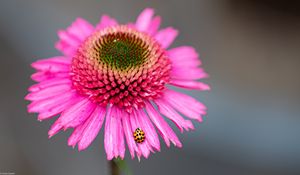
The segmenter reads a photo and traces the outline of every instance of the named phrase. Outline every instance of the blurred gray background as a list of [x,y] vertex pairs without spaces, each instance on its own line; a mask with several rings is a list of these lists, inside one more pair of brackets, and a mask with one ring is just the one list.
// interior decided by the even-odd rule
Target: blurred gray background
[[199,52],[210,78],[205,81],[212,86],[212,92],[188,92],[208,105],[209,111],[204,123],[196,124],[196,131],[178,134],[184,145],[182,149],[173,148],[169,149],[162,143],[162,151],[153,155],[147,160],[143,159],[140,161],[127,159],[130,167],[135,175],[171,174],[208,175],[279,175],[300,174],[300,38],[300,1],[284,0],[275,1],[269,0],[186,0],[170,1],[96,0],[0,0],[0,7],[0,96],[0,173],[12,172],[18,175],[62,175],[66,174],[79,175],[85,174],[92,175],[109,174],[103,146],[103,130],[91,147],[81,153],[67,146],[67,138],[71,132],[60,133],[48,141],[47,131],[54,120],[38,122],[35,115],[26,113],[27,102],[23,100],[29,86],[34,83],[29,79],[34,70],[28,65],[37,59],[60,55],[53,46],[57,39],[56,30],[67,27],[75,18],[80,16],[94,23],[98,22],[100,15],[106,13],[116,18],[121,22],[133,21],[144,7],[153,7],[163,18],[163,28],[170,25],[179,29],[181,33],[172,47],[185,44],[194,46]]

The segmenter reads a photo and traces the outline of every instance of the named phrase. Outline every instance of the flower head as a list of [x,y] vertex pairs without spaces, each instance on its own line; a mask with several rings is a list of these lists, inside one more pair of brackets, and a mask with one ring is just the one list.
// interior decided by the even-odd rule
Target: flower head
[[165,52],[153,38],[145,33],[137,31],[136,29],[125,26],[116,26],[114,27],[109,27],[93,33],[82,43],[77,52],[73,56],[71,72],[71,77],[74,88],[83,95],[89,96],[90,100],[104,106],[111,104],[123,108],[130,113],[134,108],[139,109],[145,106],[144,101],[154,99],[160,96],[162,92],[165,88],[165,84],[169,82],[171,64]]
[[160,151],[160,142],[157,133],[157,129],[168,147],[171,141],[177,147],[183,146],[164,118],[165,117],[174,122],[180,131],[194,129],[191,119],[202,121],[202,116],[206,114],[206,106],[189,96],[169,89],[166,85],[176,86],[187,89],[200,90],[208,90],[209,86],[196,80],[208,77],[203,69],[199,67],[201,63],[194,48],[187,46],[183,46],[167,50],[177,35],[178,31],[170,27],[158,31],[161,21],[159,16],[154,17],[154,9],[145,9],[138,17],[135,23],[121,25],[114,19],[104,15],[95,27],[83,19],[79,18],[68,28],[58,32],[59,40],[55,46],[64,55],[36,61],[31,66],[38,71],[30,77],[38,83],[29,87],[29,93],[25,98],[31,102],[28,106],[28,111],[38,113],[38,120],[49,119],[59,115],[49,131],[49,138],[60,131],[70,128],[75,128],[67,143],[74,147],[78,144],[78,149],[82,150],[88,147],[96,137],[104,123],[104,144],[108,160],[119,157],[124,158],[125,152],[125,139],[132,159],[136,154],[139,159],[143,155],[146,159],[151,152]]

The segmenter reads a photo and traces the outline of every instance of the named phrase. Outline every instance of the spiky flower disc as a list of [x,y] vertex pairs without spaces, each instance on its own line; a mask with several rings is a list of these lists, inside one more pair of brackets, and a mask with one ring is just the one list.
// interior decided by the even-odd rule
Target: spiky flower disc
[[165,52],[155,40],[146,34],[125,26],[108,27],[103,30],[97,31],[87,38],[79,48],[72,61],[72,80],[74,88],[80,93],[84,95],[88,95],[92,101],[97,102],[105,107],[108,103],[116,105],[121,108],[124,107],[127,112],[131,112],[133,108],[137,109],[145,106],[144,101],[158,98],[165,88],[165,84],[169,82],[170,67],[171,69],[170,61],[167,57]]
[[178,147],[182,147],[181,143],[173,130],[165,120],[167,118],[174,122],[180,131],[195,129],[190,119],[202,122],[202,116],[206,114],[206,106],[189,96],[169,89],[168,86],[174,86],[191,90],[208,90],[209,86],[196,80],[208,77],[203,69],[199,67],[201,63],[194,48],[189,46],[183,46],[167,50],[177,35],[178,31],[170,27],[158,31],[161,19],[159,16],[153,17],[154,9],[145,9],[139,16],[134,24],[119,25],[115,19],[104,15],[95,27],[83,19],[79,18],[67,29],[58,31],[59,40],[55,47],[65,55],[36,61],[31,65],[38,71],[30,77],[38,83],[33,85],[29,89],[29,94],[24,98],[32,102],[28,105],[28,111],[38,113],[38,120],[44,120],[59,116],[52,126],[48,133],[50,138],[63,129],[75,128],[68,140],[68,145],[74,147],[78,144],[78,149],[82,150],[88,147],[96,137],[104,123],[104,147],[109,160],[119,157],[124,159],[125,153],[125,139],[132,158],[142,156],[146,158],[153,152],[160,150],[160,142],[158,132],[169,148],[171,142]]

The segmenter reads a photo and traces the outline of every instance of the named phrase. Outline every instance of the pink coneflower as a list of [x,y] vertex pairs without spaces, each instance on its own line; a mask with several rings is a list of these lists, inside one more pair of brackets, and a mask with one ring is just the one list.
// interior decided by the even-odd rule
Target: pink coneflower
[[79,18],[69,27],[65,30],[59,30],[58,35],[60,40],[56,43],[56,47],[64,55],[36,61],[31,66],[38,71],[30,77],[38,83],[31,86],[26,99],[32,101],[28,106],[28,111],[38,113],[38,120],[49,119],[59,115],[58,119],[54,123],[48,133],[50,138],[63,129],[75,128],[69,139],[67,144],[74,147],[78,144],[78,150],[82,150],[88,147],[98,134],[104,124],[104,145],[108,160],[119,157],[123,159],[125,154],[125,139],[132,159],[135,156],[148,158],[150,152],[160,151],[160,143],[157,130],[169,148],[171,142],[178,147],[182,146],[181,142],[165,120],[164,116],[174,122],[180,131],[194,129],[193,123],[188,119],[194,119],[201,122],[202,116],[206,114],[206,106],[189,96],[169,89],[167,85],[193,90],[208,90],[209,86],[196,80],[208,77],[203,69],[199,67],[201,63],[194,48],[189,46],[183,46],[167,50],[179,32],[171,27],[159,30],[161,18],[154,15],[154,9],[145,9],[138,17],[135,23],[130,23],[123,25],[119,24],[116,20],[108,16],[104,15],[95,27],[83,19]]

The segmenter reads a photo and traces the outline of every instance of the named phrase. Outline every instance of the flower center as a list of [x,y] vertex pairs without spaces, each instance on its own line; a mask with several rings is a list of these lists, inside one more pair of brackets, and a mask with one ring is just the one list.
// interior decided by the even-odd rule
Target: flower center
[[97,31],[84,41],[73,58],[72,65],[72,78],[73,86],[81,95],[86,95],[92,100],[102,105],[113,104],[126,109],[127,112],[131,112],[133,108],[140,108],[144,106],[144,101],[154,99],[159,97],[165,88],[165,84],[169,82],[170,76],[170,61],[167,56],[164,49],[151,37],[146,34],[125,26],[116,26]]
[[112,34],[107,34],[103,36],[103,40],[101,41],[100,42],[100,47],[94,49],[98,49],[99,55],[98,61],[106,64],[111,66],[112,68],[120,70],[128,70],[128,68],[133,68],[140,65],[145,62],[145,61],[149,55],[149,52],[146,45],[142,45],[143,41],[142,39],[138,38],[133,34],[126,33],[122,32],[124,33]]

